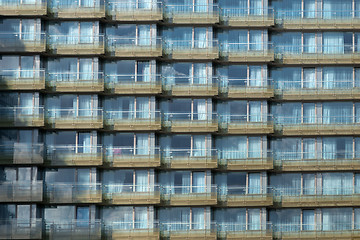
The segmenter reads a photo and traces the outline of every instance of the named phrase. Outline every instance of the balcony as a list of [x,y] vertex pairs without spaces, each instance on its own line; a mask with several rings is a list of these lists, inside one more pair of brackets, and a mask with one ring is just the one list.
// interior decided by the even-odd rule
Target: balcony
[[105,204],[122,205],[137,205],[160,204],[160,195],[159,186],[155,185],[133,185],[111,184],[103,185],[103,198]]
[[139,21],[140,22],[151,22],[160,21],[163,19],[163,15],[162,11],[163,7],[161,2],[150,0],[138,2],[123,0],[122,1],[112,2],[108,3],[107,14],[111,19],[116,21],[135,22]]
[[253,224],[227,223],[219,223],[218,226],[218,239],[236,240],[240,239],[255,240],[259,239],[264,240],[271,240],[273,239],[272,232],[272,227],[271,223],[262,224],[262,223],[257,224]]
[[167,22],[175,24],[215,24],[219,22],[219,18],[218,9],[217,5],[211,4],[207,4],[201,5],[194,4],[196,5],[165,5],[165,11],[164,15]]
[[203,185],[205,186],[163,186],[161,190],[161,199],[163,204],[170,206],[196,206],[213,205],[217,205],[217,188],[215,185],[209,186]]
[[136,74],[132,75],[106,75],[105,80],[105,89],[107,93],[114,94],[124,95],[135,94],[145,94],[147,95],[160,94],[162,91],[159,75],[141,75]]
[[156,240],[160,239],[160,232],[158,227],[158,223],[152,223],[154,224],[143,222],[110,222],[108,227],[105,224],[105,233],[108,238],[106,239],[113,239],[113,240],[117,239],[121,240],[122,239],[137,239]]
[[257,115],[258,114],[248,115],[224,115],[226,114],[220,116],[219,125],[220,132],[228,134],[270,134],[274,133],[274,128],[272,120],[272,117],[265,114],[261,114]]
[[76,0],[74,1],[54,1],[53,5],[49,7],[49,13],[52,17],[61,19],[65,18],[70,19],[96,19],[105,18],[105,6],[103,0],[85,1],[80,1]]
[[101,109],[48,109],[46,117],[46,127],[54,129],[99,129],[103,128],[103,119],[102,114],[103,114]]
[[224,79],[222,80],[220,75],[220,79],[219,95],[226,98],[247,99],[269,99],[274,97],[274,90],[270,83],[266,83],[266,80],[260,79]]
[[0,90],[28,90],[35,91],[44,90],[45,88],[45,79],[44,70],[35,69],[33,70],[0,70]]
[[104,92],[104,78],[103,73],[97,72],[70,72],[68,73],[48,73],[46,81],[46,86],[48,90],[56,92],[70,92],[68,93],[77,92]]
[[[162,82],[164,83],[162,88],[165,95],[172,96],[184,96],[188,97],[197,96],[212,97],[218,95],[218,85],[216,82],[216,78],[212,79],[211,77],[191,77],[193,76],[185,77],[171,77],[170,75],[169,79],[164,78]],[[165,83],[170,81],[170,78],[173,83]]]
[[120,37],[108,36],[106,40],[106,52],[109,56],[127,58],[136,58],[143,57],[150,58],[154,57],[154,58],[162,56],[162,39],[154,37],[150,38],[134,38]]
[[217,240],[216,223],[207,223],[173,222],[170,223],[161,223],[160,228],[161,233],[163,238],[170,239],[181,240],[186,239],[190,239],[213,240]]
[[277,12],[277,18],[276,22],[284,29],[299,30],[350,30],[356,29],[360,27],[360,20],[358,11],[339,11],[335,9],[332,11],[325,11],[327,10],[319,11],[281,11]]
[[144,167],[151,168],[160,167],[160,156],[158,148],[154,148],[144,149],[138,148],[116,147],[106,147],[106,154],[104,160],[104,166],[112,168],[142,168]]
[[37,219],[33,218],[29,219],[22,219],[12,218],[10,219],[0,219],[0,239],[42,239],[42,219]]
[[40,127],[44,126],[44,124],[43,107],[36,107],[30,106],[32,107],[0,107],[0,116],[1,114],[0,123],[0,127]]
[[50,54],[63,55],[100,55],[105,53],[104,46],[103,35],[93,35],[88,36],[86,35],[79,36],[59,35],[48,35],[47,46]]
[[235,42],[235,43],[229,42],[231,43],[224,44],[220,46],[220,59],[224,61],[236,63],[234,62],[254,63],[252,62],[259,63],[270,62],[274,61],[274,52],[272,49],[272,45],[267,42],[253,43],[239,43]]
[[219,167],[222,169],[230,170],[230,171],[234,170],[238,171],[245,170],[251,171],[252,170],[269,170],[273,169],[273,159],[271,151],[267,152],[261,152],[261,150],[255,151],[246,151],[248,152],[240,151],[229,151],[225,150],[223,151],[219,151]]
[[161,125],[160,112],[158,111],[152,111],[147,110],[143,111],[104,111],[104,122],[106,130],[121,131],[156,131],[161,129]]
[[267,8],[222,8],[220,11],[220,20],[222,24],[227,26],[234,27],[270,27],[275,25],[274,14],[273,9]]
[[46,48],[45,39],[45,34],[36,32],[31,32],[33,33],[0,33],[0,52],[7,53],[38,53],[45,52]]
[[233,207],[251,207],[272,206],[273,204],[272,188],[250,187],[239,187],[227,186],[223,187],[219,186],[218,199],[220,206]]
[[19,143],[15,142],[4,145],[0,145],[0,165],[24,164],[29,165],[33,165],[42,164],[43,162],[44,145],[41,143]]
[[169,169],[214,169],[218,167],[217,158],[217,154],[216,150],[212,149],[170,149],[168,150],[164,150],[162,154],[162,167]]
[[62,183],[56,182],[58,183],[46,183],[45,188],[45,202],[49,204],[74,204],[87,203],[85,204],[102,203],[102,195],[101,184],[93,183]]
[[75,219],[65,220],[61,219],[63,220],[57,222],[55,221],[46,221],[45,225],[46,231],[46,239],[75,239],[79,240],[83,239],[92,240],[96,240],[101,239],[101,224],[100,220],[81,220]]
[[102,146],[95,146],[91,145],[87,146],[79,145],[57,145],[53,146],[49,145],[46,150],[46,157],[45,164],[49,166],[99,166],[103,164],[102,156],[103,158],[102,150]]
[[0,15],[5,16],[39,16],[46,15],[47,13],[47,1],[45,0],[34,0],[30,1],[14,0],[6,0],[1,2]]
[[42,199],[43,193],[43,182],[41,181],[32,181],[28,180],[30,181],[16,181],[8,182],[10,181],[2,182],[0,184],[0,202],[14,203],[17,202],[42,202],[43,198]]
[[219,58],[219,53],[218,42],[215,40],[212,41],[208,40],[169,40],[165,42],[165,47],[164,52],[167,58],[175,60],[213,60]]
[[163,113],[162,125],[164,130],[168,132],[179,133],[184,132],[182,133],[203,132],[217,132],[218,128],[217,114],[197,113]]

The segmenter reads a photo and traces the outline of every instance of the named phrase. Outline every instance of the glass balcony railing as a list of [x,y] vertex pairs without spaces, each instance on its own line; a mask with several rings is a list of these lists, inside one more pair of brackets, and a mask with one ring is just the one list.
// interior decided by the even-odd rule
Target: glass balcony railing
[[58,239],[70,238],[71,239],[83,239],[94,240],[101,239],[101,221],[96,219],[95,220],[73,219],[69,219],[71,220],[46,221],[45,224],[46,235],[51,236],[51,238]]
[[175,222],[166,222],[160,223],[160,230],[162,234],[163,237],[177,238],[182,239],[194,239],[199,238],[212,239],[216,239],[216,230],[217,226],[216,223],[204,221],[200,222],[177,222],[173,221]]
[[132,75],[105,75],[105,88],[107,92],[118,94],[160,94],[162,90],[161,89],[160,75],[155,74],[145,75],[134,74]]
[[43,162],[44,146],[42,143],[19,143],[15,142],[13,143],[9,143],[1,145],[0,146],[0,165],[15,164],[42,164]]
[[204,205],[217,205],[217,185],[189,186],[168,186],[162,185],[160,189],[162,201],[166,204],[172,206],[180,206],[199,205],[203,206]]
[[26,70],[23,69],[19,70],[0,70],[0,89],[3,90],[41,90],[45,89],[45,73],[43,69],[36,69]]
[[165,40],[164,49],[165,53],[168,58],[175,59],[183,60],[194,59],[203,60],[218,59],[219,55],[218,41],[216,40],[173,40],[167,39],[169,40]]
[[135,1],[123,0],[118,1],[109,2],[107,6],[107,15],[111,16],[113,20],[122,21],[158,21],[162,20],[163,16],[162,11],[163,7],[161,1],[149,0]]
[[216,77],[202,77],[188,76],[182,77],[174,76],[163,76],[162,79],[163,86],[162,88],[165,94],[173,96],[214,96],[218,95],[218,86],[217,82],[218,82]]
[[222,186],[221,183],[218,187],[218,199],[221,204],[228,207],[235,207],[258,206],[273,206],[273,201],[272,190],[273,189],[259,186],[250,187],[252,186],[245,187],[239,186]]
[[105,53],[104,46],[104,39],[103,35],[93,34],[89,35],[83,35],[79,36],[73,35],[47,35],[47,44],[48,48],[52,53],[62,55],[60,54],[69,55],[76,55],[103,54]]
[[127,222],[123,221],[111,222],[105,222],[104,224],[105,234],[113,239],[120,239],[144,238],[159,239],[159,223],[149,220],[147,221],[137,221]]
[[162,56],[162,40],[160,37],[142,38],[134,38],[136,37],[131,38],[125,37],[107,36],[106,41],[106,50],[111,56],[124,57],[157,57]]
[[244,133],[253,134],[269,134],[274,132],[273,121],[272,122],[273,116],[263,113],[256,114],[242,115],[238,115],[230,114],[232,115],[224,114],[219,114],[219,127],[221,131],[232,134],[240,134]]
[[54,17],[59,18],[72,18],[76,19],[81,18],[105,18],[105,0],[80,1],[82,0],[60,1],[56,1],[54,0],[49,2],[49,11]]
[[97,129],[103,127],[103,114],[102,109],[46,109],[46,123],[47,127],[51,128],[64,129]]
[[46,34],[37,32],[21,33],[6,33],[0,32],[0,52],[14,53],[29,52],[33,53],[40,52],[45,52],[46,48],[45,39],[45,35]]
[[12,181],[0,182],[0,202],[40,202],[42,201],[43,191],[43,182],[41,181],[32,181],[28,180],[30,181]]
[[0,126],[5,127],[9,127],[13,126],[20,127],[39,127],[44,126],[44,122],[43,107],[36,107],[31,106],[27,107],[0,107]]
[[163,127],[166,131],[177,132],[217,132],[218,128],[217,114],[215,113],[209,114],[211,113],[162,113],[162,123]]
[[193,148],[195,149],[163,149],[162,154],[162,165],[167,168],[174,169],[193,169],[217,168],[218,163],[217,162],[217,149],[199,149]]
[[42,239],[42,219],[37,219],[33,218],[27,219],[16,218],[12,218],[10,219],[0,219],[0,239]]
[[63,72],[59,73],[47,73],[46,80],[46,87],[54,91],[61,92],[99,92],[104,91],[104,76],[102,72]]
[[104,114],[105,126],[112,130],[129,130],[129,129],[137,131],[138,130],[161,130],[160,111],[149,111],[148,109],[144,111],[105,111]]
[[250,43],[245,43],[231,42],[229,39],[229,43],[225,43],[220,45],[220,56],[225,60],[231,62],[267,62],[274,61],[274,52],[271,43],[266,42]]
[[121,167],[125,168],[129,167],[133,168],[134,167],[160,167],[160,159],[159,148],[155,147],[144,148],[124,147],[119,147],[113,146],[115,147],[106,146],[105,153],[104,164],[109,167]]
[[1,2],[0,15],[7,16],[37,16],[46,15],[47,11],[47,1],[45,0],[33,0],[29,1],[17,0],[2,0]]
[[218,7],[216,4],[195,4],[193,5],[166,5],[164,8],[165,13],[165,17],[168,22],[180,24],[214,24],[219,22]]
[[106,202],[110,204],[122,205],[133,204],[160,204],[160,195],[159,186],[157,185],[146,184],[142,185],[135,185],[113,184],[103,184],[103,197]]
[[219,76],[219,94],[224,97],[233,98],[247,98],[245,99],[254,98],[258,99],[265,98],[269,98],[274,97],[274,90],[272,84],[272,79],[242,79],[228,78],[225,76]]
[[59,204],[64,203],[102,203],[102,189],[100,183],[75,183],[69,182],[65,183],[57,182],[55,183],[45,183],[45,201],[49,203],[55,203]]
[[228,170],[268,170],[273,169],[273,162],[272,151],[264,151],[258,150],[254,151],[234,150],[218,150],[218,161],[220,167]]
[[221,23],[229,26],[238,27],[269,27],[275,25],[274,18],[274,12],[272,8],[234,8],[220,8],[220,17]]
[[231,239],[255,238],[266,239],[272,239],[272,225],[270,222],[264,223],[259,222],[257,223],[238,223],[226,222],[218,221],[217,223],[217,227],[218,237],[222,239],[224,238]]

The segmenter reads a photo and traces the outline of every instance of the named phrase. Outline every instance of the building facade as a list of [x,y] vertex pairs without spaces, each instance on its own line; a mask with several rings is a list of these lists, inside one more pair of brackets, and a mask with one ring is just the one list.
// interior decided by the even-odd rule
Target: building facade
[[0,0],[0,239],[273,239],[353,239],[360,235],[360,0],[163,0]]

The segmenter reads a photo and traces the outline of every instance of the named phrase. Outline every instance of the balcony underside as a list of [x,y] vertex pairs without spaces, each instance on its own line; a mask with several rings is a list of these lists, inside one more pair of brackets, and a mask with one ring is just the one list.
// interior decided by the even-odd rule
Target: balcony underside
[[82,227],[81,224],[83,223],[79,223],[79,226],[76,226],[70,229],[68,229],[66,225],[63,229],[61,225],[58,228],[55,224],[55,226],[48,229],[46,233],[46,238],[44,239],[65,240],[65,239],[72,240],[97,240],[101,239],[101,229],[100,227],[95,229],[89,229],[86,225]]
[[229,86],[228,89],[221,90],[223,96],[228,97],[226,98],[251,99],[266,99],[274,97],[274,90],[270,88],[264,87],[255,87],[248,86],[250,87],[234,86]]
[[272,195],[268,194],[254,194],[238,195],[228,194],[225,200],[221,202],[221,205],[228,207],[249,207],[268,206],[272,206],[273,204],[273,199]]
[[192,86],[188,85],[179,85],[181,84],[172,86],[170,91],[169,95],[174,96],[190,96],[188,97],[195,96],[214,96],[218,95],[218,87],[209,85],[211,86],[203,85],[205,86],[200,85],[196,85]]
[[36,53],[45,52],[46,50],[46,45],[44,41],[39,41],[41,40],[35,41],[25,41],[17,39],[15,39],[11,42],[7,41],[1,44],[0,45],[0,52],[11,53],[23,52]]
[[137,229],[133,230],[112,230],[111,238],[109,239],[114,240],[132,239],[137,240],[156,240],[160,239],[160,234],[159,230],[155,229]]
[[[54,15],[58,18],[69,18],[73,19],[84,18],[94,19],[99,18],[104,18],[105,16],[105,9],[103,8],[91,8],[93,7],[88,8],[84,7],[80,8],[79,7],[75,8],[60,8],[55,10]],[[49,12],[52,12],[51,8]]]
[[152,119],[154,120],[146,119],[118,119],[111,123],[107,122],[105,127],[109,130],[120,131],[156,131],[161,129],[161,123],[159,119],[158,120]]
[[360,60],[360,54],[358,53],[342,53],[330,54],[312,53],[314,54],[309,53],[305,53],[303,54],[284,54],[281,61],[284,64],[292,64],[296,65],[307,64],[355,64],[359,62]]
[[236,240],[242,239],[245,240],[271,240],[273,239],[271,230],[246,230],[242,231],[235,231],[219,232],[219,239]]
[[204,48],[190,49],[186,48],[182,50],[178,49],[172,51],[170,55],[170,58],[176,60],[210,60],[217,59],[219,56],[219,51],[217,47],[207,47],[209,48]]
[[163,15],[161,9],[154,9],[150,10],[142,9],[136,9],[132,10],[124,9],[127,10],[122,12],[114,11],[111,14],[112,19],[116,21],[128,21],[130,22],[135,21],[139,21],[143,22],[148,21],[159,21],[163,19]]
[[165,160],[164,166],[165,168],[174,169],[213,169],[217,168],[218,165],[216,156],[211,157],[211,156],[205,157],[207,156],[201,157],[196,157],[194,156],[190,157],[185,156],[183,157],[173,157],[169,159],[169,161]]
[[305,240],[312,239],[322,240],[337,239],[345,240],[346,239],[356,239],[360,236],[358,235],[360,234],[358,230],[346,230],[330,231],[321,230],[317,231],[308,231],[288,232],[284,232],[275,235],[275,239],[290,240],[294,240],[301,239]]
[[102,154],[100,153],[72,153],[64,154],[56,153],[58,154],[46,156],[48,157],[47,158],[45,162],[46,165],[51,166],[98,166],[102,165],[103,161],[102,160]]
[[217,239],[217,235],[215,229],[214,231],[208,230],[186,230],[182,231],[171,231],[169,234],[169,238],[172,240],[182,240],[186,239],[203,240],[215,240]]
[[59,81],[54,84],[54,86],[49,86],[50,89],[57,92],[100,92],[104,91],[104,84],[103,82],[99,82],[95,80],[92,82],[85,80],[78,80],[73,82],[65,81],[63,82]]
[[8,118],[1,118],[0,121],[0,127],[43,127],[44,125],[44,118],[42,117],[29,117],[25,116],[21,117],[22,116],[18,116],[15,118],[10,119]]
[[272,124],[270,123],[259,123],[253,122],[255,123],[229,123],[227,127],[223,128],[222,128],[224,133],[231,134],[270,134],[274,132],[274,128]]
[[72,188],[72,186],[69,186],[69,192],[54,192],[46,193],[45,202],[48,203],[53,204],[51,203],[58,204],[67,203],[71,204],[78,203],[101,203],[102,201],[102,195],[101,191],[91,191],[91,193],[85,191],[81,191],[81,193],[77,192],[75,192],[71,193],[70,191]]
[[278,99],[285,100],[300,100],[298,101],[307,100],[351,100],[360,99],[360,88],[354,88],[352,89],[299,89],[279,91],[280,92],[276,93]]
[[217,203],[217,194],[215,193],[187,193],[185,194],[172,194],[168,203],[168,205],[173,206],[188,206],[195,205],[199,206],[210,205],[216,205]]
[[167,16],[167,21],[176,24],[214,24],[219,22],[219,18],[218,13],[203,13],[197,12],[199,13],[175,13],[170,15],[172,16]]
[[274,18],[270,16],[266,16],[264,15],[262,16],[258,15],[260,16],[252,15],[254,16],[232,17],[225,17],[225,18],[222,22],[231,27],[270,27],[274,25]]
[[18,79],[6,77],[3,77],[0,82],[0,90],[32,90],[37,91],[45,89],[45,79],[43,78],[24,78]]
[[78,43],[78,44],[58,45],[50,47],[51,51],[51,53],[59,55],[100,55],[105,53],[104,46],[101,44],[97,45],[91,44],[86,44]]
[[74,117],[73,119],[55,119],[55,121],[49,121],[47,122],[47,126],[48,128],[57,129],[99,129],[103,128],[103,123],[102,119],[98,119],[90,120],[85,118],[77,117],[79,118]]
[[27,185],[25,190],[20,187],[9,190],[10,191],[0,193],[0,202],[14,203],[21,202],[42,202],[43,200],[43,190],[42,185],[40,186],[35,186],[32,188],[28,188],[30,185],[30,183],[28,187]]
[[137,155],[128,155],[118,156],[114,155],[112,159],[106,159],[104,164],[108,167],[121,168],[128,168],[149,167],[159,167],[160,165],[160,156],[158,155],[145,156]]
[[156,204],[160,204],[160,193],[158,192],[130,192],[132,193],[126,192],[122,192],[115,194],[115,193],[108,197],[105,195],[104,199],[108,204],[119,205],[139,205]]
[[192,121],[188,120],[190,121],[172,121],[169,131],[174,132],[172,133],[191,132],[216,132],[218,129],[218,125],[217,121],[206,121],[196,120]]
[[258,51],[253,50],[237,52],[235,50],[233,51],[228,51],[230,52],[224,55],[226,55],[225,57],[226,61],[231,62],[270,62],[274,61],[274,52],[269,50],[270,51],[264,52],[264,50]]
[[149,84],[145,82],[139,82],[137,83],[131,84],[121,83],[115,84],[113,87],[108,85],[106,87],[106,91],[110,93],[119,94],[127,94],[125,95],[134,94],[159,94],[163,91],[160,84]]
[[282,28],[285,29],[289,29],[300,30],[304,29],[309,30],[329,30],[333,29],[335,30],[339,29],[344,30],[350,30],[359,29],[360,27],[360,19],[358,18],[340,19],[326,19],[315,18],[311,19],[302,19],[284,20],[282,23]]
[[360,195],[329,195],[331,196],[325,195],[311,195],[309,196],[303,195],[299,196],[283,196],[281,200],[281,206],[284,207],[338,207],[355,206],[359,206],[360,204]]
[[5,5],[1,6],[0,11],[0,15],[5,16],[37,16],[46,15],[47,13],[47,8],[46,4],[42,5],[44,4],[35,5],[37,4],[31,5],[33,4],[21,4],[17,6]]
[[221,163],[220,162],[221,167],[227,170],[269,170],[273,169],[273,159],[271,158],[249,158],[245,159],[229,159],[225,160],[223,164]]
[[317,135],[359,135],[360,133],[360,124],[348,124],[342,123],[344,124],[338,123],[340,124],[301,124],[289,126],[283,126],[281,134],[284,136],[292,136],[305,135],[303,136],[310,135],[308,136]]
[[135,46],[135,47],[131,45],[127,46],[125,45],[122,47],[117,47],[116,46],[114,50],[107,50],[107,51],[111,56],[118,57],[130,58],[139,57],[158,57],[162,56],[162,48],[160,47],[140,46]]
[[281,165],[281,170],[284,171],[290,171],[288,172],[295,171],[333,171],[360,170],[360,159],[353,159],[349,160],[345,159],[304,159],[300,160],[294,161],[289,160],[289,161],[284,160],[280,165]]

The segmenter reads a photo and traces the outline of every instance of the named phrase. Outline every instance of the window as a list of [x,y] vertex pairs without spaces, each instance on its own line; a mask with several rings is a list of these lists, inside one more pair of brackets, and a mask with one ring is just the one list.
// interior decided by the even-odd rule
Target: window
[[185,157],[194,157],[193,161],[196,160],[196,157],[200,157],[211,156],[211,137],[208,135],[175,135],[171,136],[164,136],[160,138],[160,145],[163,152],[163,156],[169,158],[176,157],[174,158]]
[[265,192],[266,187],[261,183],[262,177],[260,173],[255,173],[235,172],[231,172],[226,174],[220,174],[216,175],[215,180],[218,185],[219,189],[219,193],[222,195],[234,195],[255,194],[259,194]]
[[208,193],[213,192],[210,185],[211,173],[208,171],[173,171],[171,172],[164,172],[160,173],[159,177],[160,183],[163,187],[162,191],[165,194],[180,194],[203,193]]

